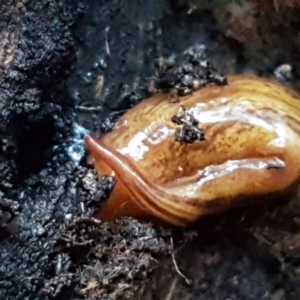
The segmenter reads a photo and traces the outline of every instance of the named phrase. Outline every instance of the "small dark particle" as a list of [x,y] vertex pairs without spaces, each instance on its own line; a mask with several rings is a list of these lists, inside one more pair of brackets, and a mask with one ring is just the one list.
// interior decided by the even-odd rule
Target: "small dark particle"
[[97,61],[95,61],[92,66],[93,69],[95,70],[95,69],[99,68],[99,62]]
[[293,74],[292,76],[293,68],[291,64],[283,64],[279,66],[274,70],[274,74],[278,80],[285,81],[289,81],[293,79]]
[[184,65],[183,68],[184,72],[188,74],[189,73],[193,72],[193,65],[190,63],[188,63]]
[[221,74],[219,74],[219,73],[215,71],[211,71],[211,75],[210,73],[209,77],[212,83],[214,83],[218,85],[226,85],[227,83],[227,78]]
[[85,84],[88,85],[92,83],[94,79],[94,77],[92,73],[93,72],[86,72],[83,76],[82,78]]
[[185,86],[192,87],[193,81],[193,76],[191,75],[184,75],[182,81],[182,82]]
[[219,72],[213,65],[210,59],[208,59],[204,47],[199,45],[189,49],[177,57],[173,55],[168,58],[159,58],[156,66],[157,70],[152,91],[166,91],[170,93],[170,103],[178,102],[179,96],[184,96],[192,93],[198,89],[212,84],[221,85],[226,85],[227,83],[226,77]]
[[107,62],[106,62],[103,58],[99,60],[99,64],[100,68],[103,68],[101,69],[106,70],[108,66]]
[[182,107],[181,106],[177,114],[178,115],[173,116],[171,120],[176,124],[179,125],[177,132],[176,131],[175,141],[179,142],[192,143],[197,140],[201,141],[205,141],[205,136],[203,130],[198,127],[199,123],[194,117],[186,108]]
[[172,88],[174,89],[170,89],[169,94],[169,102],[171,103],[175,103],[179,101],[178,92],[176,88]]
[[108,65],[106,61],[105,62],[104,58],[103,58],[99,59],[100,60],[94,62],[92,65],[92,69],[95,70],[101,68],[99,69],[106,70],[108,66]]

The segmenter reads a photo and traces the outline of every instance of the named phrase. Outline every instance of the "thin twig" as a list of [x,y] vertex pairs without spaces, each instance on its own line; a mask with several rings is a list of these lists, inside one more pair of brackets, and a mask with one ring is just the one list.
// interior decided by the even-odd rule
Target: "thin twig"
[[80,106],[76,106],[76,109],[84,111],[102,111],[102,107],[97,106],[93,107]]
[[105,29],[105,47],[107,55],[110,57],[110,51],[108,39],[108,32],[110,28],[108,25]]
[[171,254],[172,259],[175,269],[179,276],[182,276],[180,277],[184,278],[185,282],[189,285],[193,284],[192,283],[192,280],[186,277],[180,270],[178,266],[175,258],[174,249],[173,237],[171,235],[170,239],[171,245],[173,250]]
[[175,292],[176,285],[178,281],[178,277],[176,277],[173,281],[171,285],[170,289],[165,299],[163,300],[171,300],[175,297],[173,297]]

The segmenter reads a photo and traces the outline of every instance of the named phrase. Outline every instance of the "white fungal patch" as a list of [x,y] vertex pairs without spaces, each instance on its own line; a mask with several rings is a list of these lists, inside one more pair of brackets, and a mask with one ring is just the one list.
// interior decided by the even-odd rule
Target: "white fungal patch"
[[84,140],[84,136],[90,133],[91,132],[82,126],[74,122],[73,127],[73,135],[70,140],[67,144],[66,151],[71,160],[77,165],[82,158],[85,152]]

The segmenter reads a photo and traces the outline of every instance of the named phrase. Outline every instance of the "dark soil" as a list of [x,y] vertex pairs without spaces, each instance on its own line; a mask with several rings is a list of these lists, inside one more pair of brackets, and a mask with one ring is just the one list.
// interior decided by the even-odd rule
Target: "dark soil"
[[[299,299],[300,212],[296,193],[291,203],[268,205],[235,211],[201,220],[194,229],[179,231],[154,227],[150,224],[142,224],[129,218],[104,225],[91,217],[93,213],[109,195],[114,182],[110,176],[98,179],[94,170],[86,164],[83,137],[87,132],[100,133],[110,130],[119,115],[149,95],[149,85],[156,72],[159,58],[179,55],[192,46],[203,44],[217,68],[224,74],[251,72],[271,78],[276,67],[288,63],[294,67],[288,84],[299,86],[298,70],[299,42],[294,34],[300,27],[299,9],[280,11],[280,18],[272,12],[265,17],[257,16],[261,30],[259,36],[264,47],[247,46],[247,42],[224,36],[224,23],[216,19],[217,15],[210,6],[190,13],[184,13],[190,8],[181,6],[177,2],[157,1],[92,1],[84,5],[79,1],[20,1],[14,0],[0,5],[1,20],[0,25],[0,180],[0,299],[247,299]],[[187,282],[176,270],[172,254],[182,274],[191,280]]]

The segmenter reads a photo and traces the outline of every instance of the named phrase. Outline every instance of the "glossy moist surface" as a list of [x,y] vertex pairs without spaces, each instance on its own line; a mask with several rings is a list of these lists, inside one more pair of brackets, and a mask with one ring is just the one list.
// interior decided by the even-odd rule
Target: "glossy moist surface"
[[[228,76],[228,85],[206,87],[180,99],[179,103],[169,103],[168,94],[158,94],[143,101],[123,115],[116,125],[114,130],[101,138],[96,145],[95,140],[88,137],[86,141],[99,175],[116,175],[117,183],[110,198],[97,216],[105,220],[113,219],[125,215],[143,218],[154,216],[173,225],[188,225],[203,215],[218,212],[229,208],[242,199],[245,205],[251,204],[251,200],[258,197],[263,201],[265,195],[283,190],[290,185],[298,178],[300,169],[299,151],[300,147],[300,104],[297,95],[275,82],[254,77]],[[199,126],[203,128],[206,140],[190,143],[180,143],[175,141],[175,136],[178,126],[170,120],[178,113],[180,106],[184,106],[199,122]]]

